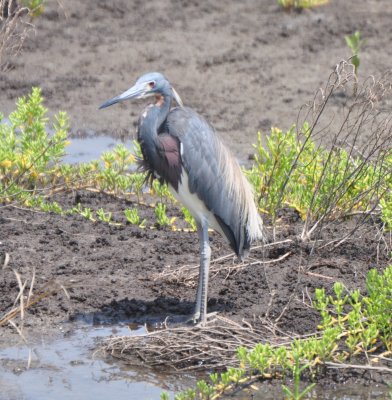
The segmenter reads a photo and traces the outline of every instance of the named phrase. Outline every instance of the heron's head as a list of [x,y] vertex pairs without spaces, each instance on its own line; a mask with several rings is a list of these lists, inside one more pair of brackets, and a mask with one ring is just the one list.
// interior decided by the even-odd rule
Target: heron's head
[[182,105],[182,102],[176,91],[172,88],[169,82],[163,74],[157,72],[153,72],[142,75],[136,82],[135,85],[123,93],[103,103],[99,108],[100,109],[105,108],[117,103],[130,99],[142,99],[147,98],[153,96],[169,96],[173,97],[179,105]]

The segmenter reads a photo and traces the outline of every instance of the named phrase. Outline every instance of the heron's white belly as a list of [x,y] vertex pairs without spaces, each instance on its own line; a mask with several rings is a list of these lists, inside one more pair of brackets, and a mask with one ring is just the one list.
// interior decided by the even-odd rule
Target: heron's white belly
[[169,188],[174,197],[188,209],[191,213],[197,222],[206,221],[210,227],[217,231],[224,236],[221,228],[213,213],[207,209],[204,203],[195,193],[191,193],[189,189],[188,178],[187,174],[183,169],[181,176],[181,182],[178,187],[178,193],[169,183]]

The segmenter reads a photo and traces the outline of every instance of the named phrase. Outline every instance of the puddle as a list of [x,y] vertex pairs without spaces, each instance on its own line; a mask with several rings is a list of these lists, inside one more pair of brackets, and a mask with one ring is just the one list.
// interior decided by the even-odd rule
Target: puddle
[[[47,341],[43,338],[30,349],[25,346],[16,346],[0,350],[0,400],[38,399],[42,400],[51,399],[61,400],[76,399],[114,399],[118,400],[147,399],[159,399],[163,390],[171,392],[162,376],[157,376],[146,368],[141,371],[104,360],[93,354],[97,340],[114,335],[137,335],[145,332],[143,326],[131,331],[128,326],[88,326],[79,323],[71,334]],[[31,357],[31,367],[27,368],[29,353]],[[178,387],[172,390],[182,390]]]
[[89,134],[89,135],[82,137],[70,136],[70,143],[66,148],[66,155],[62,158],[62,162],[72,164],[89,162],[95,160],[99,160],[103,152],[113,150],[117,144],[121,144],[130,149],[134,148],[131,140],[123,141],[110,136]]

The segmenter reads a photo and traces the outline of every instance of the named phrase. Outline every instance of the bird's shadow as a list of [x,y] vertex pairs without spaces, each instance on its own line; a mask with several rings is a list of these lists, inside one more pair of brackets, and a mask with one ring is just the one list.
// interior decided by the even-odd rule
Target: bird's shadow
[[[110,303],[104,304],[96,311],[85,313],[74,313],[70,315],[70,321],[81,321],[93,325],[113,325],[127,323],[132,323],[138,325],[147,325],[158,328],[164,324],[171,324],[184,323],[190,320],[194,309],[194,302],[186,301],[171,297],[161,296],[149,301],[137,299],[130,299],[126,298],[119,300],[112,300]],[[218,312],[227,310],[231,305],[221,303],[212,298],[208,305],[208,312]]]

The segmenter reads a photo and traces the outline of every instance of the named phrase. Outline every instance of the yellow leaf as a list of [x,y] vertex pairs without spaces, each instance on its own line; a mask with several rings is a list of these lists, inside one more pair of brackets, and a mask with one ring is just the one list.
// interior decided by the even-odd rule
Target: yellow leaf
[[7,160],[3,160],[1,163],[0,161],[0,166],[6,168],[8,168],[12,166],[12,161],[6,159]]

